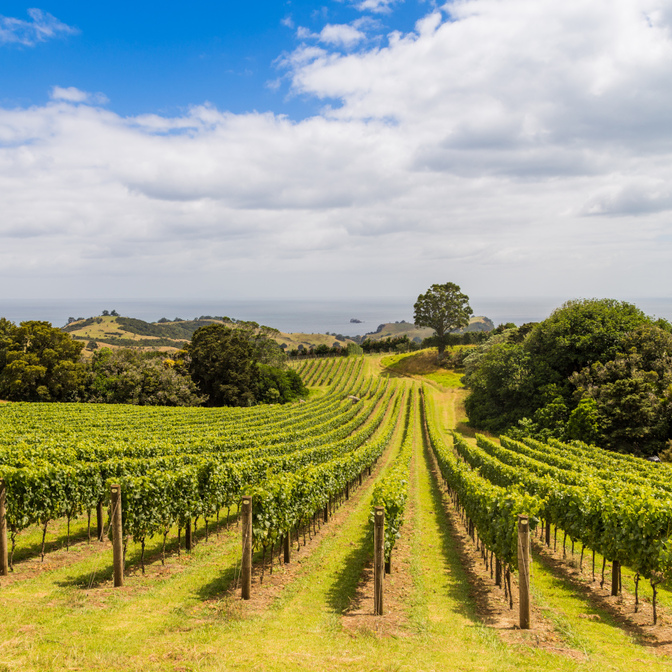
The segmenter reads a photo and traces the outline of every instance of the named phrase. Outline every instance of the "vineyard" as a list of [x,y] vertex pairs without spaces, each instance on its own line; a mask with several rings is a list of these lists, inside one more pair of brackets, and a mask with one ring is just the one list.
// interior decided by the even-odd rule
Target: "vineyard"
[[[312,394],[302,403],[244,408],[168,408],[82,404],[3,404],[0,409],[0,603],[3,611],[0,670],[231,670],[236,669],[413,670],[583,670],[668,669],[672,652],[672,468],[588,446],[469,435],[462,421],[463,390],[387,370],[379,356],[306,359],[295,366]],[[382,537],[374,537],[374,523],[380,516]]]

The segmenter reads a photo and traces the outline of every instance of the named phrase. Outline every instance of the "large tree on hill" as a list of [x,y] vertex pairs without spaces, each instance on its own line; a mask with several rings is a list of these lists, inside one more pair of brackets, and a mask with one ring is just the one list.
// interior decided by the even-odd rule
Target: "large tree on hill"
[[458,285],[449,282],[444,284],[433,284],[425,294],[421,294],[414,305],[414,321],[417,326],[433,328],[435,333],[435,341],[438,348],[438,356],[441,360],[447,344],[447,337],[453,331],[469,324],[469,319],[473,312],[468,302],[468,296],[462,293]]

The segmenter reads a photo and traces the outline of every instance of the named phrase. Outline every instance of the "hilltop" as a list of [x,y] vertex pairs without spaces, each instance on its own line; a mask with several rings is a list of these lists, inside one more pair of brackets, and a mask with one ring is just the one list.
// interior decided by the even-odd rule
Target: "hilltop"
[[[287,333],[268,327],[260,326],[252,322],[244,322],[225,317],[205,316],[192,320],[168,320],[163,318],[157,322],[150,323],[139,319],[114,315],[103,315],[84,319],[72,320],[62,328],[76,340],[85,341],[89,344],[95,343],[97,347],[129,347],[146,350],[173,352],[182,348],[198,328],[219,322],[234,327],[238,325],[253,325],[261,329],[282,347],[293,349],[301,345],[307,348],[324,344],[330,347],[336,342],[336,337],[325,334]],[[340,344],[348,344],[352,339],[346,339]]]

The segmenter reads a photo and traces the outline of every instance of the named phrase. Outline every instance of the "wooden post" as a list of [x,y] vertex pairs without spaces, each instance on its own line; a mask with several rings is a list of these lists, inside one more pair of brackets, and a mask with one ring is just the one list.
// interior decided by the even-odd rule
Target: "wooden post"
[[286,564],[290,563],[291,559],[291,544],[290,542],[291,530],[288,530],[284,536],[283,540],[284,562]]
[[383,615],[383,583],[385,570],[384,565],[384,507],[375,507],[374,520],[374,615]]
[[7,576],[9,571],[8,564],[7,524],[6,523],[6,488],[4,479],[0,479],[0,576]]
[[111,499],[113,555],[114,583],[114,587],[119,587],[123,586],[124,559],[123,546],[122,507],[122,495],[120,485],[110,485]]
[[242,517],[242,558],[241,573],[242,571],[241,597],[246,600],[250,599],[251,595],[252,557],[252,499],[249,495],[242,498]]
[[96,532],[98,541],[104,541],[104,530],[103,507],[103,503],[102,499],[97,502],[96,511]]
[[550,519],[546,519],[545,536],[545,540],[546,546],[550,548],[551,542],[551,524]]
[[500,559],[496,557],[495,562],[495,585],[501,588],[502,586],[502,564]]
[[325,505],[323,515],[323,519],[325,523],[328,522],[329,516],[328,509],[328,505]]
[[521,630],[530,629],[530,572],[529,551],[530,547],[529,532],[529,521],[528,516],[518,515],[518,560],[519,582],[519,625]]
[[613,561],[612,566],[611,596],[617,596],[619,593],[619,561]]
[[192,549],[193,542],[192,541],[192,531],[191,518],[187,518],[185,525],[185,549],[190,552]]
[[349,481],[347,481],[345,487],[345,500],[349,500],[349,495],[350,485]]

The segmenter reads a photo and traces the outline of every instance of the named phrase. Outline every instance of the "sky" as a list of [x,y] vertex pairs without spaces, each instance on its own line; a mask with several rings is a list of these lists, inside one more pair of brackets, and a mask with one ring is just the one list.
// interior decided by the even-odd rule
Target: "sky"
[[608,297],[671,297],[672,253],[672,0],[456,0],[445,4],[428,0],[349,0],[307,1],[86,3],[36,0],[37,5],[0,1],[0,299],[175,297],[185,299],[415,297],[434,283],[455,282],[471,297]]

